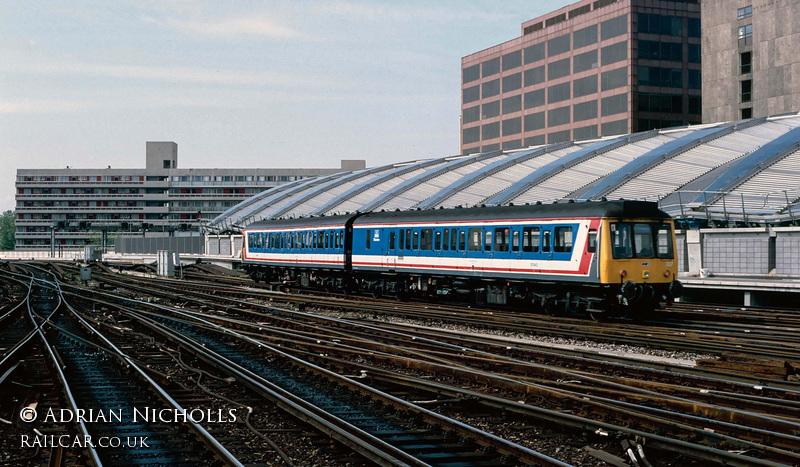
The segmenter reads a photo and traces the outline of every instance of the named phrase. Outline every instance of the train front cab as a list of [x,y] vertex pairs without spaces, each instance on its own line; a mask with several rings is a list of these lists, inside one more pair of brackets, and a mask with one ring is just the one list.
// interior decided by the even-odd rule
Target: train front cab
[[650,218],[636,219],[622,219],[604,218],[601,227],[602,233],[599,270],[601,283],[606,287],[607,311],[625,314],[644,314],[656,308],[663,302],[669,303],[681,294],[681,286],[677,279],[678,265],[673,220],[669,218],[657,219]]

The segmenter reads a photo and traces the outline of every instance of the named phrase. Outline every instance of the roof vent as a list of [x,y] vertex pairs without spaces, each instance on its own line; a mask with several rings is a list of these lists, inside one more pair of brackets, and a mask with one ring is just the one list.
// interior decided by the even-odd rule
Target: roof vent
[[570,199],[569,198],[568,203],[575,203],[575,200],[574,199]]
[[537,200],[536,205],[541,205],[543,204],[542,201],[538,201]]
[[604,196],[599,200],[604,201],[602,202],[608,201],[607,197]]
[[509,202],[508,205],[509,206],[514,206],[514,203],[513,202]]

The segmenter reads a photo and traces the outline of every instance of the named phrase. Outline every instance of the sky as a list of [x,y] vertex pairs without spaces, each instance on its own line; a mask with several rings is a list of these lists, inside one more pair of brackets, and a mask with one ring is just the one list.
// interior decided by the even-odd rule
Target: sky
[[145,166],[145,141],[176,141],[180,168],[339,167],[340,159],[366,159],[368,166],[458,154],[461,57],[518,37],[523,22],[567,5],[573,1],[322,1],[250,1],[220,2],[183,0],[90,2],[65,2],[0,0],[0,211],[14,208],[14,177],[18,168],[137,168]]

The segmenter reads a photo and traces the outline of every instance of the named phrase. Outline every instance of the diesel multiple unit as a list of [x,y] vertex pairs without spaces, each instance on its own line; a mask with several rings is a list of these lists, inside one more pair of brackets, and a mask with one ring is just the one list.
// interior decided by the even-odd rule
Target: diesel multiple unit
[[647,311],[679,295],[673,221],[654,202],[614,201],[362,213],[352,215],[263,221],[250,224],[245,233],[243,260],[248,272],[255,281],[278,281],[299,286],[399,297],[420,296],[433,299],[445,296],[456,296],[494,304],[512,303],[547,312],[586,311],[594,315],[605,313],[626,314],[631,311]]

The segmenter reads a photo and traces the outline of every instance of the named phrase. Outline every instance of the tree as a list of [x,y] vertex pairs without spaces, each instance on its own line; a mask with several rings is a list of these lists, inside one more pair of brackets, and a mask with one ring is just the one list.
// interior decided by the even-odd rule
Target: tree
[[15,214],[12,210],[7,210],[0,217],[0,250],[14,250],[16,241],[15,236]]

